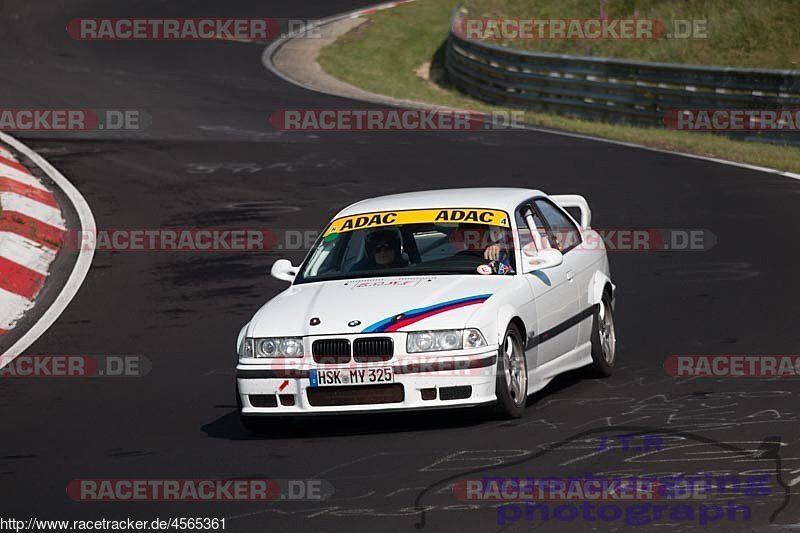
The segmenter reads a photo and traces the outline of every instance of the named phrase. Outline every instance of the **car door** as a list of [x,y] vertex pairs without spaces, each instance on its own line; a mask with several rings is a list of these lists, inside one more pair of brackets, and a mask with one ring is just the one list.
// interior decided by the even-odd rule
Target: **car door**
[[588,288],[591,276],[590,268],[593,258],[597,255],[592,253],[583,246],[583,238],[579,227],[571,217],[559,206],[547,198],[540,198],[534,201],[535,208],[542,216],[555,245],[563,253],[563,261],[562,265],[566,270],[566,275],[574,288],[576,305],[574,315],[570,317],[568,324],[576,341],[576,346],[580,346],[589,341],[592,315],[588,301]]
[[[534,331],[528,333],[527,347],[536,354],[537,366],[547,363],[572,350],[577,346],[578,328],[565,327],[571,318],[578,313],[578,293],[571,271],[571,267],[565,256],[565,262],[559,266],[523,275],[534,293],[534,302],[537,319]],[[521,243],[530,242],[532,237],[525,221],[525,211],[530,208],[531,215],[543,241],[547,241],[552,248],[557,248],[557,242],[538,208],[535,200],[520,207],[516,214]]]

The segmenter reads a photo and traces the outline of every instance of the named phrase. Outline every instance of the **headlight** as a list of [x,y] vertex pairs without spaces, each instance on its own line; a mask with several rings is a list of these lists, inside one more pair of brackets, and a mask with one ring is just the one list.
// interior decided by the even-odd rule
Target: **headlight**
[[257,354],[264,357],[275,357],[280,351],[280,343],[279,339],[273,339],[270,338],[266,339],[261,339],[257,340]]
[[458,330],[445,330],[413,332],[409,333],[407,337],[407,353],[413,353],[467,349],[482,347],[487,345],[482,333],[477,329]]
[[282,340],[281,345],[281,353],[286,357],[303,357],[303,342],[301,338],[287,338]]
[[240,358],[296,358],[303,357],[303,339],[300,337],[278,337],[276,338],[246,338],[240,348]]

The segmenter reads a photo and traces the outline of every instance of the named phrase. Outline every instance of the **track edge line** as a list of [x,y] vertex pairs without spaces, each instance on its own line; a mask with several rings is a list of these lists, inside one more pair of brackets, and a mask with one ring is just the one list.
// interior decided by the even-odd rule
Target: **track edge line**
[[[80,246],[77,260],[65,284],[56,298],[32,327],[27,330],[2,356],[0,363],[0,370],[12,361],[38,339],[53,325],[75,296],[83,283],[89,271],[94,255],[95,247]],[[95,220],[91,210],[85,199],[75,186],[59,171],[45,159],[22,142],[4,132],[0,132],[0,141],[9,145],[24,155],[47,175],[64,193],[77,213],[82,232],[96,233]]]

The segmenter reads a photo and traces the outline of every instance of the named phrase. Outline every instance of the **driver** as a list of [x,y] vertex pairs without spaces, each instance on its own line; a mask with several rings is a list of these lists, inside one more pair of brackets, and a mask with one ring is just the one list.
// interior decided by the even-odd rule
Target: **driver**
[[486,260],[497,261],[504,251],[508,251],[510,239],[506,232],[499,228],[482,225],[465,223],[460,225],[455,231],[450,234],[450,241],[456,251],[471,252],[477,255],[482,255]]
[[402,256],[401,247],[401,241],[397,231],[390,229],[378,229],[369,233],[365,239],[365,257],[355,264],[350,271],[371,270],[386,268],[395,268],[409,266]]
[[499,227],[465,223],[459,225],[455,231],[450,234],[450,241],[457,253],[465,253],[485,258],[489,263],[478,267],[478,271],[482,274],[505,274],[514,273],[512,252],[513,248],[511,237],[509,232]]

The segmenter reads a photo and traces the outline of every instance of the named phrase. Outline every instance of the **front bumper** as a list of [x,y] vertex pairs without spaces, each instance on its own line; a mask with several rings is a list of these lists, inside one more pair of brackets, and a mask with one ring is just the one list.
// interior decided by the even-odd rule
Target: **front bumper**
[[[425,356],[404,355],[385,362],[361,363],[349,363],[345,365],[307,363],[284,360],[261,364],[238,364],[236,376],[238,393],[244,415],[264,415],[287,416],[309,414],[328,414],[465,407],[489,403],[496,400],[495,392],[497,357],[497,346],[489,346],[480,352],[467,355]],[[394,378],[391,384],[368,384],[352,386],[311,386],[312,370],[342,369],[348,370],[392,367]]]

